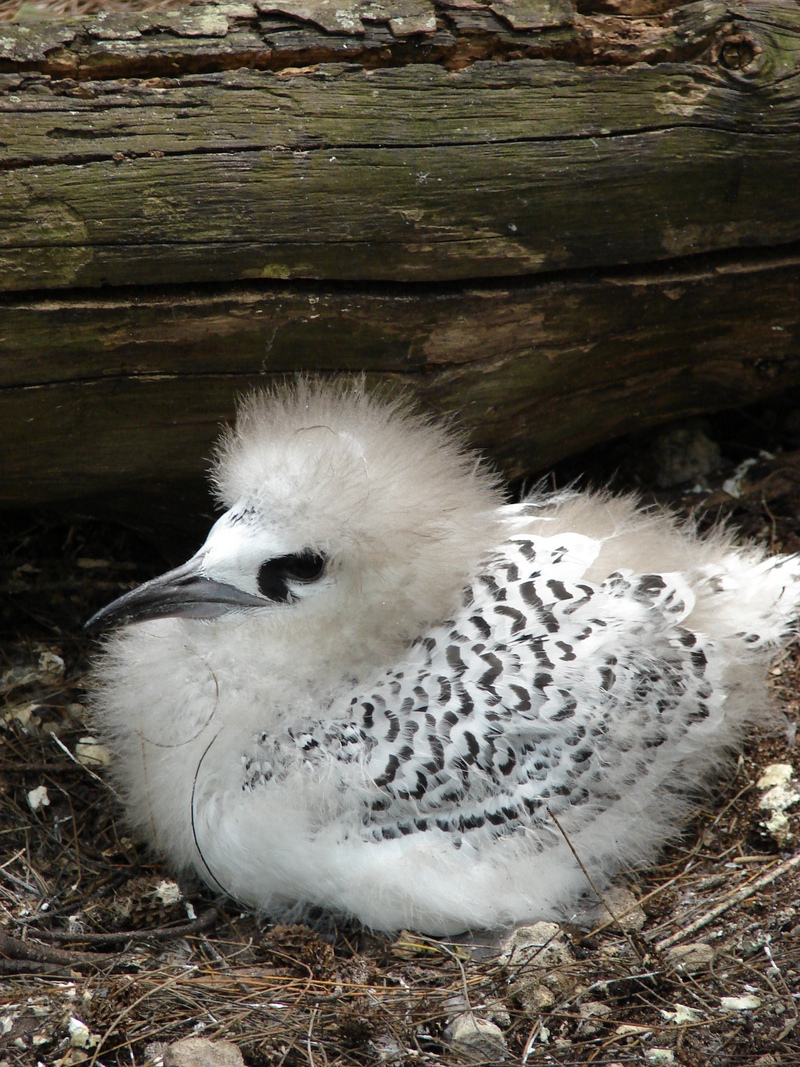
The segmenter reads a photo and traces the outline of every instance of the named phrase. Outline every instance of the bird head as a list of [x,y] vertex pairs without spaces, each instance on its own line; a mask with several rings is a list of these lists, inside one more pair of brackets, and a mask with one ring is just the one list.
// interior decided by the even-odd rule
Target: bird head
[[381,402],[366,392],[362,383],[329,385],[303,379],[292,386],[251,395],[241,404],[235,426],[226,431],[217,446],[211,478],[220,504],[227,509],[212,528],[203,546],[187,563],[133,590],[97,613],[86,626],[95,628],[165,617],[212,619],[235,613],[306,616],[322,613],[331,619],[349,610],[407,637],[420,632],[420,627],[448,617],[478,560],[496,543],[498,505],[502,502],[495,477],[456,433],[415,412],[405,401]]

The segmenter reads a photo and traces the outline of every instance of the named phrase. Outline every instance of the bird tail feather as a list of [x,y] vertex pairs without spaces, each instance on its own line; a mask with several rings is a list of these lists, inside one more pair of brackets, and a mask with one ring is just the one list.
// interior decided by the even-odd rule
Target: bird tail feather
[[[690,625],[716,638],[737,638],[754,652],[768,649],[786,641],[800,630],[800,555],[754,559],[752,555],[730,552],[718,561],[700,568],[695,586],[697,601]],[[708,614],[714,617],[704,624],[703,617]]]

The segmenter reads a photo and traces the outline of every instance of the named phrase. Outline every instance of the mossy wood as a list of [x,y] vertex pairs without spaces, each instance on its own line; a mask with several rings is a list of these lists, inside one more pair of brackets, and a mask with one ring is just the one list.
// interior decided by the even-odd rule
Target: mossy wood
[[512,475],[526,473],[607,437],[678,415],[743,403],[800,383],[800,6],[793,0],[750,0],[746,3],[535,0],[291,0],[257,0],[0,27],[0,504],[40,503],[175,487],[198,473],[220,418],[230,415],[236,393],[281,371],[362,370],[410,383],[435,409],[454,411]]

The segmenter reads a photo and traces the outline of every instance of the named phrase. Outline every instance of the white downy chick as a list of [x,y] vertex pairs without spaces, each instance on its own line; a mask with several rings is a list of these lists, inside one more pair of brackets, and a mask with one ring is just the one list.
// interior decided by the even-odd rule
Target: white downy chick
[[601,882],[620,868],[645,863],[675,831],[765,703],[764,673],[770,654],[792,634],[800,600],[800,560],[736,546],[722,531],[702,539],[666,516],[609,494],[537,493],[521,504],[504,505],[497,480],[456,435],[398,402],[381,403],[356,385],[303,382],[249,398],[218,448],[213,479],[225,512],[189,563],[128,593],[96,615],[89,625],[115,626],[96,665],[92,724],[116,755],[115,776],[132,823],[176,869],[194,869],[209,885],[268,915],[297,916],[313,905],[356,917],[377,930],[409,928],[440,935],[571,914],[588,885],[552,816],[557,818],[588,870]]

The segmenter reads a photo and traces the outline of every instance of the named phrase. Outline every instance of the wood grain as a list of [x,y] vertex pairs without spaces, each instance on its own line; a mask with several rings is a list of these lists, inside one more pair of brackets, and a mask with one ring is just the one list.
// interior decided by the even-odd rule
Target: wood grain
[[639,273],[631,270],[567,280],[549,279],[465,287],[430,293],[410,287],[385,290],[246,286],[161,292],[119,289],[112,294],[6,298],[0,318],[0,449],[5,458],[0,503],[49,502],[132,491],[163,491],[176,482],[201,476],[221,420],[232,416],[237,395],[297,370],[328,374],[366,371],[371,382],[389,381],[411,389],[429,409],[456,416],[511,477],[542,471],[559,458],[620,434],[669,419],[750,402],[800,382],[797,307],[785,301],[786,291],[800,289],[800,255],[775,259],[756,258],[703,269]]
[[[6,290],[85,286],[270,279],[441,281],[656,261],[717,250],[800,241],[796,196],[800,138],[800,8],[786,0],[755,0],[738,8],[711,2],[685,4],[655,19],[629,19],[624,49],[617,38],[619,19],[571,16],[567,25],[514,32],[492,9],[480,8],[480,32],[445,22],[461,10],[414,2],[415,19],[430,11],[436,29],[415,32],[415,47],[382,23],[326,35],[322,60],[319,28],[299,17],[279,27],[255,21],[249,5],[207,5],[184,15],[96,19],[70,38],[53,27],[49,46],[13,27],[3,31],[7,72],[0,83],[0,284]],[[580,32],[596,41],[590,56],[574,58]],[[495,56],[517,37],[517,55]],[[475,41],[476,57],[461,53]]]
[[231,417],[237,394],[287,372],[366,372],[370,382],[400,383],[436,411],[455,414],[511,477],[539,473],[559,458],[628,431],[689,414],[740,405],[800,385],[800,7],[792,0],[684,3],[679,0],[336,0],[241,0],[158,11],[0,25],[0,506],[80,504],[102,512],[164,505],[196,487],[220,420]]

